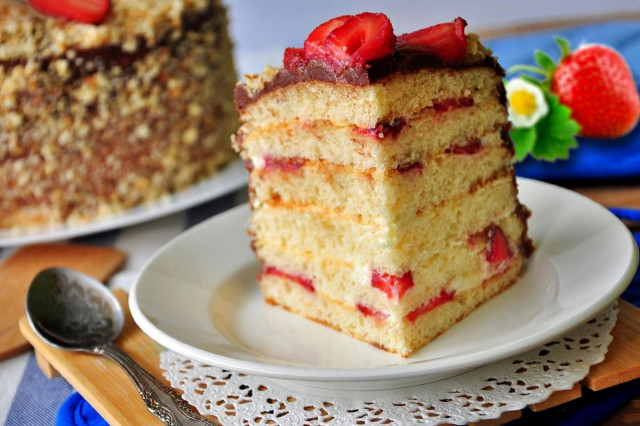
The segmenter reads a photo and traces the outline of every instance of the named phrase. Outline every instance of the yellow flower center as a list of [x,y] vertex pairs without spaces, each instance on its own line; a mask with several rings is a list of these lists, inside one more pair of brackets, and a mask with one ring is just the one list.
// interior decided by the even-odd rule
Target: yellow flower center
[[535,111],[537,107],[536,100],[533,94],[525,90],[518,90],[511,93],[509,101],[511,106],[514,111],[521,115],[527,116],[531,114]]

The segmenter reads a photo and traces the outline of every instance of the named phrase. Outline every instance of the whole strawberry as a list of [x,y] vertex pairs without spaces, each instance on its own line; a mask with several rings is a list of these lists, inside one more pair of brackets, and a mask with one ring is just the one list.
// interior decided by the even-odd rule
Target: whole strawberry
[[636,85],[629,68],[623,57],[612,48],[601,45],[586,45],[570,53],[568,43],[561,42],[560,46],[562,51],[560,62],[551,76],[551,91],[557,95],[561,103],[572,109],[571,116],[581,125],[581,136],[600,138],[616,138],[629,133],[636,125],[640,116],[640,101]]

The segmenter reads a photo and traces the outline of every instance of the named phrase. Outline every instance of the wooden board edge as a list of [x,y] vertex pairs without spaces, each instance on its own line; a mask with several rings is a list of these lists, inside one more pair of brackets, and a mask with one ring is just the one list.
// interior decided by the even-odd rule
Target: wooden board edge
[[588,374],[582,382],[582,384],[595,392],[640,378],[640,309],[628,302],[620,299],[618,303],[619,310],[617,322],[611,333],[613,338],[603,362],[592,366]]
[[580,383],[576,383],[571,389],[558,391],[552,393],[548,399],[539,403],[533,404],[528,407],[534,412],[538,412],[555,407],[576,399],[580,398],[582,395],[582,387]]

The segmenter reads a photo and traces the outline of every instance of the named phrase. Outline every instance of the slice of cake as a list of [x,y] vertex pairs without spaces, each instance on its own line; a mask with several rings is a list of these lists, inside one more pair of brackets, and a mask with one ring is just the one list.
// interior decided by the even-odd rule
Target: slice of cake
[[233,142],[250,169],[251,230],[253,246],[262,267],[258,279],[267,301],[380,347],[407,357],[517,280],[533,248],[527,234],[528,211],[518,202],[502,79],[504,72],[474,34],[464,35],[465,21],[461,19],[395,37],[390,21],[382,14],[365,13],[336,18],[315,28],[301,49],[286,49],[283,69],[268,68],[262,75],[249,76],[236,87],[235,100],[243,124]]
[[0,3],[0,213],[0,228],[40,226],[101,217],[156,199],[208,177],[234,157],[228,138],[237,128],[237,116],[233,103],[233,90],[236,81],[225,10],[218,0],[102,0],[87,2],[32,0],[33,8],[21,2]]

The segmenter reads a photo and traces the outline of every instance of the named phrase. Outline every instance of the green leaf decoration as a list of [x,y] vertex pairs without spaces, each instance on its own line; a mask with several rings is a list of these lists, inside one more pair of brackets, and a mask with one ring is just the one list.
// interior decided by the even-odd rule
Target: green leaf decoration
[[[520,72],[518,77],[542,89],[549,109],[548,114],[530,128],[515,128],[510,131],[510,136],[514,144],[516,155],[516,161],[521,161],[531,154],[535,159],[553,162],[558,159],[568,159],[570,150],[578,146],[576,138],[580,128],[577,122],[571,118],[571,109],[560,103],[558,97],[550,92],[551,81],[557,65],[548,54],[538,49],[534,53],[534,59],[538,66],[526,65],[516,65],[510,68],[507,73]],[[572,53],[568,39],[556,36],[555,40],[561,53],[560,62]]]
[[554,38],[560,50],[561,54],[561,56],[559,62],[560,62],[570,55],[571,51],[570,43],[567,38],[556,36]]
[[567,159],[569,156],[569,150],[578,146],[576,136],[580,127],[570,116],[572,111],[567,107],[560,103],[558,97],[552,94],[545,93],[545,98],[549,107],[549,113],[536,124],[537,138],[530,152],[534,158],[549,161],[554,161],[557,159]]
[[537,64],[542,68],[547,71],[552,72],[557,68],[552,58],[546,53],[542,51],[537,49],[534,53],[534,58]]
[[515,128],[511,130],[510,135],[514,145],[516,154],[516,161],[522,161],[532,150],[535,144],[537,135],[536,127],[529,128]]

